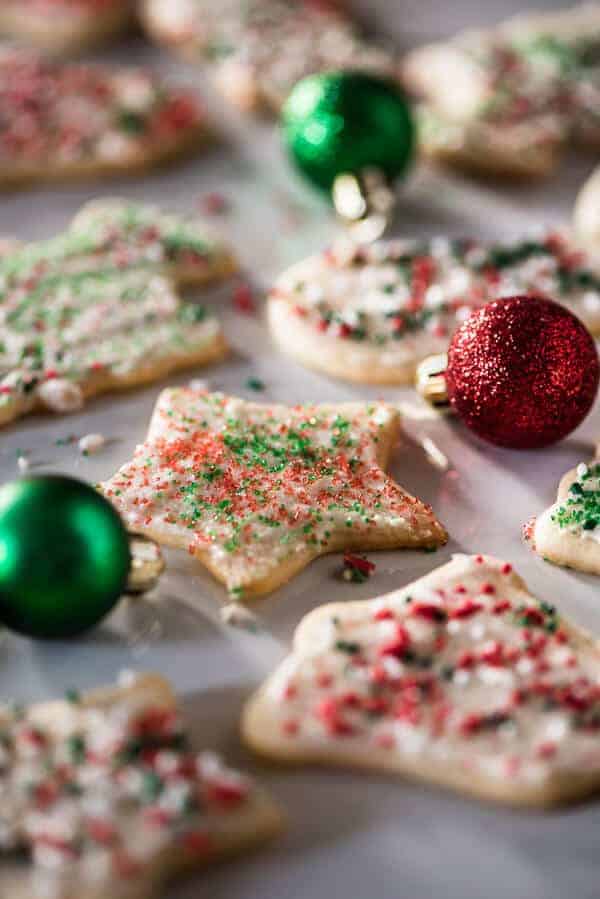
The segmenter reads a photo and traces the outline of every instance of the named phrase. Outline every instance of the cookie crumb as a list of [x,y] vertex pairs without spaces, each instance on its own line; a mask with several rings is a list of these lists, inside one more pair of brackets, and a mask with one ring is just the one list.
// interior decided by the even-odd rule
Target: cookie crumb
[[219,192],[214,191],[207,194],[201,198],[200,203],[201,208],[207,215],[220,215],[229,211],[230,205],[229,201],[226,196]]
[[220,612],[220,616],[223,623],[233,627],[237,627],[255,633],[258,629],[257,619],[253,613],[235,601],[224,606]]
[[138,674],[132,669],[122,669],[119,673],[117,678],[117,682],[119,686],[125,688],[129,688],[134,685],[138,678]]
[[99,452],[106,445],[106,440],[102,434],[98,433],[90,433],[80,438],[78,444],[80,452],[85,456]]
[[38,387],[38,395],[43,404],[52,411],[60,413],[67,413],[77,411],[83,407],[84,401],[83,393],[77,384],[64,378],[54,377],[47,380]]
[[365,557],[349,553],[345,553],[343,561],[342,577],[346,582],[362,583],[368,579],[375,570],[376,565]]

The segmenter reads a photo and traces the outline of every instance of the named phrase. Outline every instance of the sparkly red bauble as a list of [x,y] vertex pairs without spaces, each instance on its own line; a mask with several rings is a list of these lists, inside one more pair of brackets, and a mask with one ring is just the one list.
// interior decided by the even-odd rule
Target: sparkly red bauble
[[590,410],[598,389],[600,371],[597,351],[593,339],[582,323],[570,311],[550,300],[529,296],[518,296],[494,301],[473,312],[454,335],[448,352],[448,366],[445,374],[449,400],[466,425],[479,436],[496,445],[515,448],[536,448],[551,444],[563,438],[578,426]]

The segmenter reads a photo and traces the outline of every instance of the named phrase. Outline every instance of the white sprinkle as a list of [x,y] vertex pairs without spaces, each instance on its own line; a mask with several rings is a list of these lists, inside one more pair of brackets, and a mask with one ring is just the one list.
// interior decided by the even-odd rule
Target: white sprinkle
[[588,472],[588,467],[585,463],[581,463],[577,466],[576,473],[577,471],[577,476],[580,478],[584,477]]
[[203,392],[208,392],[210,389],[210,383],[205,379],[194,378],[196,379],[191,379],[188,383],[188,387],[193,390]]
[[78,444],[80,452],[85,455],[93,454],[99,451],[104,447],[106,440],[102,434],[98,433],[92,433],[84,436],[80,439]]
[[117,679],[118,686],[125,688],[129,688],[133,686],[136,682],[138,678],[138,674],[132,669],[124,669],[119,672]]
[[529,675],[534,669],[534,665],[533,661],[529,658],[522,658],[517,662],[516,667],[517,673],[522,676]]
[[429,307],[437,307],[444,301],[444,293],[443,288],[439,285],[434,284],[427,289],[425,293],[425,304]]
[[469,672],[465,670],[461,669],[462,670],[455,671],[453,675],[453,682],[459,686],[465,686],[470,680],[471,676]]
[[26,456],[20,454],[17,459],[17,465],[20,472],[24,473],[28,471],[30,467],[30,463]]
[[[480,623],[474,623],[470,628],[470,635],[473,640],[478,640],[482,639],[484,635],[486,630],[484,625]],[[486,644],[491,650],[492,645]]]
[[568,727],[568,722],[564,716],[554,716],[548,721],[546,726],[545,733],[547,739],[555,741],[561,741],[567,735]]

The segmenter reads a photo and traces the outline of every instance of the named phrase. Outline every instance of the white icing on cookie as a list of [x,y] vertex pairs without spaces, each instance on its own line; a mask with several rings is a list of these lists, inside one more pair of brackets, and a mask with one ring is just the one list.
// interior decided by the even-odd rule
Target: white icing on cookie
[[247,595],[272,589],[320,554],[341,549],[420,545],[433,546],[445,541],[445,533],[430,509],[409,495],[383,471],[398,427],[398,415],[384,403],[294,406],[249,403],[237,398],[179,388],[164,391],[158,401],[146,442],[137,448],[134,458],[101,486],[131,527],[165,543],[184,547],[203,561],[234,595]]
[[600,657],[593,641],[573,630],[551,605],[533,597],[509,564],[488,557],[462,555],[413,584],[375,600],[324,606],[311,613],[297,630],[293,652],[248,704],[243,719],[244,738],[258,751],[277,758],[344,763],[409,774],[485,796],[526,803],[556,801],[591,790],[600,780],[600,755],[596,739],[600,724]]

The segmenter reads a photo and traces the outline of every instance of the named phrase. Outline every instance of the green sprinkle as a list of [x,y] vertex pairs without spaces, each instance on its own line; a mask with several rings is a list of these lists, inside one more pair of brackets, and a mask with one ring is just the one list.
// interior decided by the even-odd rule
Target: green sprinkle
[[258,392],[265,390],[265,385],[263,381],[256,377],[249,377],[245,383],[246,388]]

